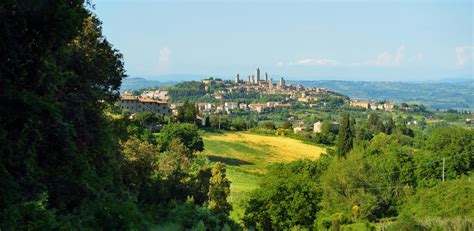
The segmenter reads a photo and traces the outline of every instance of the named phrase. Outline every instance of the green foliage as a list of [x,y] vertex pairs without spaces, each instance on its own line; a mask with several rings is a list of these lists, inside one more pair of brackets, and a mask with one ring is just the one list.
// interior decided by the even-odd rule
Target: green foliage
[[202,139],[199,135],[197,126],[193,124],[183,123],[179,124],[173,124],[165,125],[160,132],[157,137],[157,141],[160,146],[161,144],[161,151],[169,150],[171,141],[175,139],[179,139],[184,145],[190,154],[197,151],[202,151],[204,147],[203,148],[203,143]]
[[230,120],[229,122],[228,116],[226,116],[218,114],[217,115],[213,114],[214,115],[210,115],[209,120],[210,120],[210,124],[213,128],[226,130],[229,129],[230,125]]
[[135,120],[136,120],[142,125],[153,125],[162,124],[166,121],[164,116],[158,113],[148,112],[138,112],[136,113],[135,114]]
[[401,217],[401,218],[391,225],[388,228],[389,231],[423,231],[428,230],[427,228],[420,224],[420,223],[409,217]]
[[[121,54],[111,46],[102,35],[100,21],[87,10],[89,3],[73,1],[7,1],[0,3],[0,92],[0,201],[0,230],[144,230],[150,228],[150,219],[143,215],[144,204],[157,208],[175,201],[183,201],[188,196],[195,197],[198,204],[188,210],[188,217],[198,217],[194,224],[202,220],[205,226],[216,230],[225,227],[228,218],[214,213],[201,206],[208,200],[207,196],[211,174],[207,161],[191,156],[196,151],[202,151],[203,144],[195,125],[189,124],[166,125],[158,136],[156,144],[146,126],[169,122],[163,117],[146,113],[136,115],[136,121],[127,121],[128,115],[116,115],[119,111],[113,105],[119,97],[119,87],[125,75]],[[199,86],[195,93],[202,94],[204,89]],[[172,207],[165,215],[174,212]],[[181,202],[174,205],[178,210]],[[189,115],[183,121],[188,121]]]
[[460,216],[461,217],[467,217],[474,218],[474,184],[470,182],[468,176],[458,179],[447,181],[430,188],[418,188],[415,194],[407,197],[406,201],[403,205],[403,214],[416,218],[439,217],[447,218]]
[[16,227],[21,230],[49,230],[58,229],[60,225],[55,214],[50,210],[46,209],[47,199],[47,195],[43,195],[36,201],[29,201],[24,203],[20,206],[3,211],[12,223],[8,224],[4,224],[6,228]]
[[287,164],[277,164],[272,167],[267,175],[265,175],[260,184],[260,187],[251,194],[246,207],[244,221],[247,227],[254,227],[261,230],[282,230],[297,226],[309,228],[311,227],[320,209],[319,203],[321,196],[321,189],[318,182],[319,175],[324,170],[325,166],[324,162],[319,161],[301,160]]
[[187,81],[189,82],[184,82],[176,84],[175,86],[168,89],[168,93],[172,102],[177,102],[181,101],[182,102],[186,100],[190,100],[197,101],[198,99],[206,94],[205,87],[203,83],[195,81]]
[[129,188],[130,191],[138,194],[144,190],[144,187],[146,187],[151,183],[151,179],[158,171],[160,148],[159,146],[151,144],[145,141],[141,141],[133,137],[122,144],[122,150],[124,158],[123,168],[123,179],[125,183]]
[[156,228],[159,230],[168,230],[167,227],[174,227],[170,230],[209,230],[214,231],[229,230],[242,230],[237,224],[221,214],[216,214],[210,211],[208,208],[199,206],[195,204],[192,198],[189,198],[186,202],[177,204],[173,204],[167,207],[162,207],[158,209],[169,210],[165,216],[159,218],[160,225]]
[[323,175],[322,179],[322,183],[324,190],[324,198],[322,204],[326,214],[342,213],[349,217],[353,214],[352,208],[356,206],[360,208],[359,218],[373,220],[383,217],[397,215],[397,206],[401,201],[401,197],[410,186],[415,184],[415,179],[413,171],[412,151],[409,147],[399,146],[410,142],[404,140],[410,139],[404,136],[398,137],[393,135],[389,136],[382,133],[372,139],[368,147],[358,146],[348,155],[347,159],[334,160]]
[[432,134],[425,142],[424,151],[415,157],[419,167],[416,172],[419,183],[423,185],[432,185],[441,179],[443,163],[441,159],[445,158],[445,179],[454,179],[460,175],[469,173],[472,169],[474,165],[474,131],[457,127],[440,127],[434,129]]
[[353,147],[353,141],[355,134],[354,128],[355,122],[352,118],[352,121],[349,113],[345,113],[342,118],[337,139],[337,144],[336,142],[338,156],[343,157],[345,157]]
[[336,137],[338,133],[338,130],[331,122],[327,121],[323,121],[321,125],[321,132],[316,134],[314,138],[313,139],[316,143],[328,145],[334,145],[335,141],[336,141]]
[[290,122],[286,121],[281,125],[281,128],[286,129],[291,129],[292,128],[292,124]]
[[[47,220],[51,213],[45,210],[54,211],[57,216],[75,216],[85,202],[92,200],[101,200],[108,192],[112,192],[121,200],[126,201],[121,183],[120,165],[119,136],[110,132],[114,127],[104,116],[102,110],[118,98],[121,80],[125,75],[121,54],[116,51],[101,34],[100,22],[86,10],[83,1],[59,1],[55,2],[35,1],[27,2],[5,1],[0,4],[0,18],[2,22],[0,29],[0,102],[0,154],[1,158],[0,169],[2,176],[0,180],[0,210],[5,211],[20,207],[31,201],[38,201],[41,195],[48,195],[48,199],[42,209],[32,209],[37,215],[23,217],[25,223],[42,220],[34,218],[39,214]],[[6,228],[13,218],[2,212],[0,216],[0,228]]]
[[142,230],[147,227],[144,218],[137,205],[131,200],[121,200],[110,194],[106,194],[101,199],[97,199],[86,201],[81,205],[79,217],[81,221],[78,225],[75,220],[69,220],[68,228],[63,229],[71,229],[75,228],[84,229],[87,227],[91,229],[95,229],[99,226],[105,230]]
[[238,118],[233,120],[232,121],[230,126],[230,130],[233,131],[241,131],[245,130],[249,127],[249,123],[246,120]]
[[276,125],[271,121],[266,121],[262,123],[261,122],[261,127],[265,129],[271,130],[275,130],[276,129]]
[[178,122],[185,123],[195,123],[196,119],[197,114],[198,116],[199,111],[196,105],[195,104],[185,100],[184,105],[178,108],[178,113],[177,118]]
[[230,194],[230,181],[226,177],[226,172],[225,165],[218,161],[214,166],[211,171],[212,175],[209,181],[209,190],[208,194],[209,200],[209,209],[214,212],[228,215],[232,208],[231,204],[227,200],[227,198]]

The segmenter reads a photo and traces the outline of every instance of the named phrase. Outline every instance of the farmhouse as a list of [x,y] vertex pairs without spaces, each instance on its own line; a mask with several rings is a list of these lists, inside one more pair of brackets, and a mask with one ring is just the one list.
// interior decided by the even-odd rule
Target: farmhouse
[[211,103],[198,103],[198,107],[199,111],[203,112],[205,111],[209,111],[213,108],[213,104]]
[[350,103],[351,106],[357,107],[361,107],[367,109],[371,108],[370,107],[370,103],[368,102],[353,100],[351,100]]
[[147,98],[141,98],[136,96],[124,95],[123,95],[119,101],[118,103],[121,108],[130,111],[131,113],[142,112],[149,112],[158,113],[164,115],[171,115],[171,110],[168,106],[166,102],[151,99]]

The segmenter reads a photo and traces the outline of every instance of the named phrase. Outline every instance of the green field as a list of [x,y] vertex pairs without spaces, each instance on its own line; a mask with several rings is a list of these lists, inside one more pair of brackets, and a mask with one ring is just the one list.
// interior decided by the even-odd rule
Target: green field
[[261,175],[266,173],[268,167],[274,163],[291,161],[304,158],[315,159],[319,158],[320,154],[325,153],[325,149],[317,146],[304,143],[301,141],[285,137],[277,136],[269,136],[252,134],[240,132],[219,133],[204,133],[203,136],[205,146],[205,150],[199,155],[205,155],[213,162],[219,161],[227,165],[227,175],[231,182],[231,195],[229,199],[232,203],[235,209],[231,212],[231,217],[238,222],[243,215],[243,204],[249,192],[256,188],[259,179]]

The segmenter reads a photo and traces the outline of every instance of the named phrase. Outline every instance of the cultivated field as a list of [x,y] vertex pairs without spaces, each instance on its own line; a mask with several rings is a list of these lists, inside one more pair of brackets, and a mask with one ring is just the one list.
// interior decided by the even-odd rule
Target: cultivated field
[[241,202],[251,190],[256,188],[259,177],[266,172],[268,167],[274,163],[291,161],[304,158],[315,159],[319,158],[320,154],[325,153],[325,149],[317,146],[304,143],[301,141],[285,137],[260,135],[254,134],[235,132],[219,134],[215,133],[207,133],[203,134],[205,149],[201,154],[207,156],[212,161],[219,161],[227,165],[227,174],[232,183],[231,186],[231,200],[234,206],[234,210],[230,215],[237,220],[243,216],[243,208]]

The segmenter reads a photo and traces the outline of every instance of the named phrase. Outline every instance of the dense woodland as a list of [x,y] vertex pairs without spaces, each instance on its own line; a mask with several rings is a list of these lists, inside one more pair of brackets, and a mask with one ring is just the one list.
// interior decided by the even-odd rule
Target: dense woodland
[[195,157],[194,152],[202,150],[203,146],[195,125],[183,123],[166,125],[156,137],[142,125],[150,121],[140,120],[132,121],[120,116],[113,116],[113,105],[118,97],[121,80],[126,77],[121,54],[111,46],[101,33],[100,22],[91,11],[91,6],[81,0],[71,1],[3,1],[0,5],[0,108],[2,115],[0,119],[0,230],[54,230],[77,229],[130,230],[152,229],[157,224],[169,224],[177,229],[234,229],[235,223],[226,217],[231,207],[226,201],[229,185],[223,164],[210,164],[207,159]]
[[[425,125],[413,129],[406,126],[405,119],[378,112],[369,113],[349,108],[338,108],[338,102],[331,104],[317,116],[325,121],[321,133],[309,135],[295,135],[288,131],[294,124],[284,120],[291,114],[286,109],[262,116],[237,111],[234,115],[213,115],[209,117],[210,127],[200,128],[194,124],[197,112],[194,103],[186,102],[175,117],[165,117],[149,113],[137,114],[133,121],[115,106],[122,79],[126,77],[122,56],[102,35],[100,21],[92,12],[92,6],[80,0],[62,1],[12,1],[0,3],[0,154],[0,230],[7,230],[228,230],[252,229],[265,230],[310,230],[371,229],[377,225],[392,230],[420,230],[433,229],[474,230],[474,185],[472,181],[474,161],[474,130],[462,127]],[[250,194],[246,206],[244,219],[240,223],[229,218],[232,205],[228,200],[231,182],[226,178],[226,166],[221,163],[211,163],[206,157],[195,155],[204,148],[199,129],[237,130],[294,137],[315,144],[327,145],[329,152],[318,160],[303,160],[273,166],[260,183],[260,187]],[[179,97],[202,95],[203,89],[199,83],[185,83],[177,86],[173,94]],[[151,124],[160,125],[158,133],[148,129]],[[337,120],[341,125],[335,130],[329,122]],[[317,119],[309,114],[306,118],[311,123]],[[455,112],[442,115],[458,116]]]

